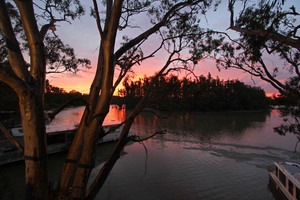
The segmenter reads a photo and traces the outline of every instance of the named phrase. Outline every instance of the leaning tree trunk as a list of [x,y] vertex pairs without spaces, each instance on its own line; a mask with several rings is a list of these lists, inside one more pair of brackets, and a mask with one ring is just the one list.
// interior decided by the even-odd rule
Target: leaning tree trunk
[[62,172],[60,180],[60,195],[64,196],[68,196],[70,189],[72,186],[78,163],[81,155],[83,144],[83,138],[84,134],[90,123],[90,122],[94,115],[96,105],[99,98],[99,93],[101,85],[101,79],[103,71],[103,62],[104,64],[103,57],[103,45],[100,45],[100,50],[98,59],[97,70],[94,80],[91,86],[90,92],[85,110],[81,119],[79,126],[69,150],[68,154],[67,154],[65,163]]

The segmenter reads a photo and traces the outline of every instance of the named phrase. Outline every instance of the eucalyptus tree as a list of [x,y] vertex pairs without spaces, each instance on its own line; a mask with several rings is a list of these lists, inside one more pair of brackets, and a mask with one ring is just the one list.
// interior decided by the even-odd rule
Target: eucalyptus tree
[[[48,195],[47,155],[45,132],[43,99],[45,86],[46,65],[56,63],[51,59],[56,59],[61,55],[51,55],[51,51],[61,50],[63,52],[67,48],[65,44],[58,40],[59,47],[51,42],[52,48],[45,44],[51,39],[56,40],[56,36],[49,33],[49,28],[53,27],[55,22],[64,20],[65,21],[79,17],[83,14],[83,8],[78,1],[69,1],[69,4],[52,1],[43,1],[36,3],[29,1],[21,1],[7,2],[0,0],[0,31],[1,37],[0,42],[1,46],[0,55],[0,80],[10,86],[18,95],[20,111],[24,136],[24,140],[25,176],[25,180],[28,193],[28,199],[32,197],[41,199]],[[76,67],[81,64],[86,65],[90,64],[88,60],[80,61],[75,58],[71,47],[62,60],[71,62],[62,62],[56,67],[70,69]],[[25,58],[28,51],[30,59],[28,63]],[[52,15],[55,12],[57,16]],[[38,23],[36,19],[40,19]],[[35,14],[34,10],[38,11]]]
[[[229,0],[228,7],[230,14],[230,25],[229,29],[240,34],[237,39],[230,37],[227,33],[213,32],[222,34],[218,40],[211,37],[209,43],[214,47],[210,50],[215,50],[214,58],[217,60],[218,67],[233,68],[239,69],[244,71],[267,82],[280,92],[280,93],[298,98],[300,97],[300,91],[298,86],[300,78],[299,66],[300,50],[300,40],[298,31],[299,27],[299,14],[295,6],[295,2],[273,0],[271,1],[261,0],[252,4],[247,0],[239,2],[235,0]],[[283,81],[278,76],[279,73],[290,73],[289,77]],[[269,62],[268,55],[275,59],[274,62]],[[236,11],[239,10],[238,16],[235,18]],[[275,60],[277,65],[275,65]]]
[[[300,89],[300,73],[299,69],[300,59],[300,36],[298,31],[300,27],[299,21],[300,17],[296,7],[296,2],[288,1],[280,1],[276,0],[270,1],[261,1],[256,5],[248,5],[246,0],[243,3],[243,8],[236,19],[234,19],[234,10],[235,0],[230,0],[228,7],[231,15],[230,22],[230,29],[240,33],[240,37],[237,44],[236,50],[242,51],[234,61],[227,60],[226,66],[230,67],[232,66],[243,70],[268,82],[283,95],[289,98],[293,99],[294,104],[281,109],[281,114],[284,119],[284,123],[278,127],[274,127],[274,131],[284,135],[289,132],[297,135],[298,140],[300,139],[299,132],[300,128],[299,117]],[[268,65],[265,58],[266,54],[272,55],[282,61],[281,67],[273,67],[273,71],[270,71],[270,62]],[[285,79],[283,83],[277,75],[279,71],[282,72],[287,69],[290,74],[289,78]]]
[[[165,1],[145,0],[141,1],[133,0],[126,1],[120,0],[112,0],[102,1],[102,9],[99,9],[97,1],[93,0],[92,14],[95,18],[100,37],[98,61],[94,79],[91,85],[89,96],[85,110],[71,146],[68,153],[57,188],[50,188],[47,171],[47,154],[43,99],[45,87],[45,77],[47,72],[52,73],[77,70],[78,65],[89,66],[89,60],[75,58],[73,49],[63,43],[54,32],[56,22],[72,20],[80,16],[85,12],[79,0],[68,1],[60,0],[32,1],[28,0],[24,1],[16,0],[12,3],[0,0],[0,9],[1,51],[0,80],[10,86],[18,94],[24,135],[25,180],[28,199],[60,199],[64,198],[83,199],[93,199],[102,186],[128,140],[127,135],[134,118],[143,110],[152,94],[152,87],[157,79],[173,70],[188,69],[196,63],[196,57],[192,55],[185,59],[180,53],[185,49],[193,47],[195,42],[195,35],[202,35],[203,30],[198,27],[198,16],[205,13],[206,9],[212,4],[211,0],[179,1],[173,0]],[[161,49],[166,49],[169,54],[165,64],[157,74],[150,84],[142,99],[127,119],[123,122],[124,126],[118,143],[96,178],[88,188],[87,185],[94,162],[96,139],[100,137],[98,133],[109,110],[109,104],[116,87],[133,66],[155,55]],[[150,18],[149,28],[144,31],[140,31],[134,38],[125,38],[125,42],[119,49],[115,49],[117,33],[128,28],[133,27],[130,20],[135,16],[145,14]],[[158,33],[160,40],[157,48],[147,55],[143,51],[147,38]],[[113,83],[115,68],[119,68],[119,78]],[[27,63],[23,52],[29,51],[29,60]]]

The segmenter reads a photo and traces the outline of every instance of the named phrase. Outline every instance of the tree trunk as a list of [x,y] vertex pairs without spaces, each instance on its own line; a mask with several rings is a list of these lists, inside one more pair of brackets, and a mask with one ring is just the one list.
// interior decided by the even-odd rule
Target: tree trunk
[[72,193],[71,195],[73,199],[81,199],[85,197],[87,183],[94,164],[94,159],[95,147],[98,136],[98,129],[101,128],[103,122],[109,110],[109,103],[110,103],[113,81],[114,68],[115,64],[114,53],[115,39],[121,13],[122,4],[123,0],[116,0],[112,9],[112,13],[110,17],[109,24],[107,27],[107,34],[101,38],[101,42],[97,70],[92,87],[91,88],[88,104],[86,108],[84,117],[81,121],[79,129],[70,148],[62,174],[60,186],[61,192],[68,192],[68,188],[72,188]]
[[24,148],[25,170],[25,177],[26,191],[27,199],[47,199],[49,186],[48,188],[47,158],[47,149],[45,129],[44,118],[44,113],[43,104],[41,96],[38,92],[33,92],[25,91],[19,95],[20,112],[22,120],[22,124],[24,136]]

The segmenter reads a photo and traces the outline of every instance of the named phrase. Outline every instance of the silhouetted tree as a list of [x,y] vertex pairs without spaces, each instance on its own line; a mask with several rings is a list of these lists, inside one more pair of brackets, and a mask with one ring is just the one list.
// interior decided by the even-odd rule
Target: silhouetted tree
[[[0,5],[0,80],[11,87],[16,93],[18,97],[24,137],[25,179],[28,199],[41,199],[48,198],[49,191],[49,187],[47,165],[47,155],[44,116],[44,100],[46,65],[48,63],[56,63],[52,60],[53,56],[45,51],[48,47],[45,38],[56,38],[56,34],[50,35],[49,28],[54,28],[54,22],[77,18],[83,14],[83,8],[78,1],[45,1],[35,4],[31,1],[14,1],[14,3],[1,0]],[[64,59],[58,61],[62,67],[68,68],[68,57],[72,54],[65,57],[67,62],[63,64]],[[57,51],[65,47],[63,43],[59,43],[59,47],[55,45],[50,48]],[[30,63],[26,63],[23,53],[29,52]],[[40,20],[39,27],[36,20],[37,15]],[[86,59],[83,64],[88,64]],[[82,64],[79,60],[77,64]]]
[[[286,117],[288,111],[295,120],[299,122],[299,116],[294,113],[299,113],[300,91],[300,73],[299,69],[300,47],[300,40],[298,32],[299,26],[296,22],[299,18],[299,13],[297,10],[295,2],[291,2],[274,0],[267,1],[263,0],[253,3],[249,1],[243,1],[229,0],[228,8],[230,13],[230,29],[239,33],[240,38],[234,39],[225,33],[217,33],[222,35],[218,39],[211,37],[206,48],[215,53],[213,56],[216,60],[219,68],[234,68],[242,70],[269,83],[283,95],[287,98],[297,99],[295,100],[292,108],[287,108],[281,114]],[[288,131],[295,131],[294,133],[299,134],[294,128],[300,125],[297,123],[290,123],[274,129],[281,134]],[[268,62],[267,55],[273,56],[276,60],[276,64],[282,66],[276,67]],[[290,73],[289,77],[283,80],[277,75],[281,72]],[[235,19],[236,11],[235,7],[242,8]],[[290,2],[289,6],[285,5]]]

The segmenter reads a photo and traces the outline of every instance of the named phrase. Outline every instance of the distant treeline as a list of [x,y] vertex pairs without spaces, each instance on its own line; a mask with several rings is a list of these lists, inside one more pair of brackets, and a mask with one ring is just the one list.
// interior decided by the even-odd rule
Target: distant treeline
[[[75,90],[73,90],[69,92],[67,92],[62,88],[57,87],[50,84],[48,80],[46,80],[45,97],[45,102],[44,100],[46,110],[54,108],[56,108],[59,106],[72,99],[79,98],[86,100],[88,95],[84,95],[79,92]],[[0,83],[0,111],[18,111],[19,109],[18,102],[18,98],[15,92],[7,85],[1,82]],[[81,101],[76,101],[71,104],[71,105],[76,106],[83,105],[85,104]]]
[[[198,77],[198,80],[189,78],[184,78],[180,79],[176,76],[161,77],[155,85],[151,98],[150,107],[161,110],[199,110],[203,111],[226,110],[247,110],[267,108],[271,100],[265,97],[265,93],[261,88],[248,86],[237,80],[231,80],[223,81],[218,78],[214,79],[209,74],[207,77],[203,76]],[[111,104],[117,104],[119,105],[126,104],[127,108],[133,108],[144,95],[152,77],[145,77],[136,81],[126,78],[123,83],[123,88],[118,91],[119,96],[116,96],[112,98]],[[68,92],[61,88],[51,85],[47,79],[46,83],[45,94],[45,109],[47,110],[59,107],[59,106],[72,99],[79,98],[87,100],[87,95],[84,95],[75,90]],[[14,111],[18,110],[18,99],[14,91],[5,84],[0,82],[0,92],[1,96],[0,103],[0,111]],[[77,106],[84,105],[84,102],[78,101],[71,104],[73,106]]]
[[[230,110],[245,110],[262,109],[267,108],[269,103],[268,98],[266,98],[264,90],[258,87],[252,87],[244,84],[244,83],[237,80],[231,80],[223,81],[218,78],[214,79],[210,74],[207,77],[201,76],[196,79],[186,78],[179,79],[178,77],[173,75],[166,77],[161,77],[155,85],[152,97],[151,98],[151,106],[157,109],[164,110],[194,110],[207,111]],[[127,108],[131,108],[135,106],[139,100],[143,97],[148,86],[151,81],[152,77],[145,77],[134,82],[130,78],[126,78],[123,83],[123,89],[118,90],[119,96],[123,96],[123,102],[126,104]]]
[[[46,109],[56,108],[65,103],[73,99],[78,99],[78,98],[82,99],[86,101],[87,99],[87,95],[83,95],[83,94],[75,90],[71,90],[70,92],[67,92],[62,88],[57,87],[50,84],[48,80],[46,80],[45,97],[45,109],[48,110]],[[75,101],[70,105],[75,106],[85,105],[86,104],[82,101]]]

